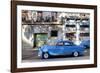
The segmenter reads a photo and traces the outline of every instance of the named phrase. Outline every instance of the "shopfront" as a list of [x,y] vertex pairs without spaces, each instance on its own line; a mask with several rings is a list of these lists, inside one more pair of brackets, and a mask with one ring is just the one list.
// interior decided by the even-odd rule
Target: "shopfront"
[[46,44],[48,38],[48,34],[46,33],[35,33],[34,36],[34,44],[33,42],[34,46],[35,47],[39,47],[45,44]]

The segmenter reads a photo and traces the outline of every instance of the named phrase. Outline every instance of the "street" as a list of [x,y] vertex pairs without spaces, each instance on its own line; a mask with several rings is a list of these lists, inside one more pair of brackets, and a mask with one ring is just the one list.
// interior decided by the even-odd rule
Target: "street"
[[51,57],[48,59],[42,59],[38,57],[38,50],[28,49],[23,49],[22,56],[22,62],[35,62],[40,61],[38,62],[43,61],[57,61],[70,60],[83,60],[81,59],[85,60],[83,59],[89,59],[89,53],[90,53],[89,49],[86,49],[85,52],[84,56],[75,57],[71,56],[59,56]]

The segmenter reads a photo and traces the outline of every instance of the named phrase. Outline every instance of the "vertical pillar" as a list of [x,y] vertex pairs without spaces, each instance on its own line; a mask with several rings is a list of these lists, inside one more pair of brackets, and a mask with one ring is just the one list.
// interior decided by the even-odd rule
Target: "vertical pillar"
[[66,38],[66,19],[64,17],[63,22],[63,40],[67,39]]
[[76,23],[76,44],[79,45],[80,43],[80,38],[79,40],[80,36],[80,23]]

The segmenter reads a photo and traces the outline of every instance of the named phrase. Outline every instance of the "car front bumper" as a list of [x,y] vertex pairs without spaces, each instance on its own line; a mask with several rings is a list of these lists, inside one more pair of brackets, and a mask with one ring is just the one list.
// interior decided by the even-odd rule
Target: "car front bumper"
[[43,51],[39,50],[38,55],[40,58],[42,56],[42,52]]

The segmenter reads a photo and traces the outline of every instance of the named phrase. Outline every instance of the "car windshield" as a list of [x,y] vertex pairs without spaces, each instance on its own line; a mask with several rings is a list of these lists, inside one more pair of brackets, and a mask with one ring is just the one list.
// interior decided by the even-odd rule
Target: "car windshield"
[[48,43],[46,44],[51,45],[56,45],[57,41],[58,40],[48,40]]

